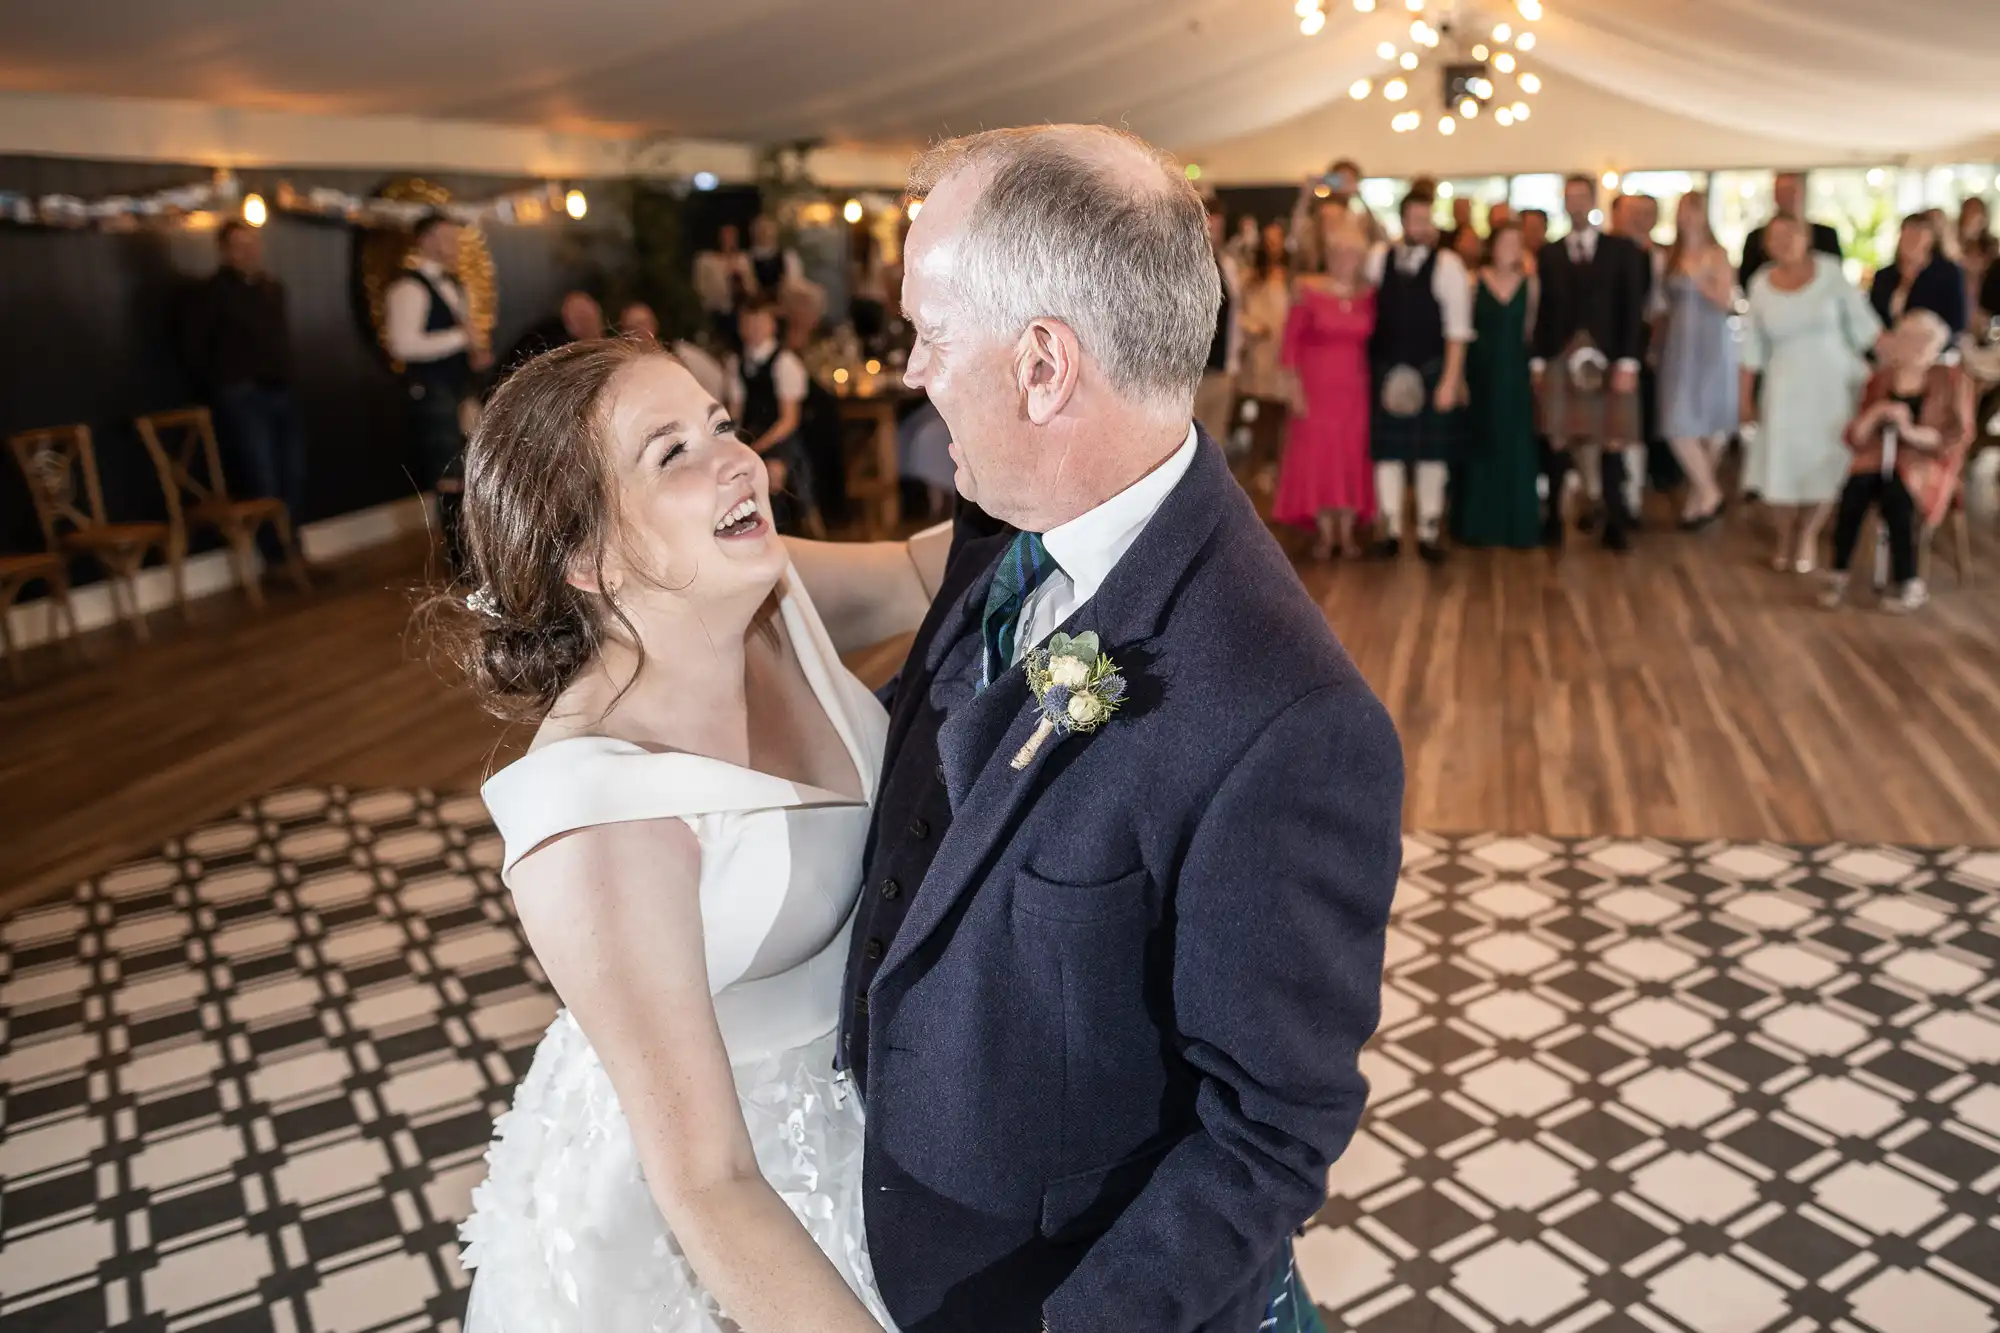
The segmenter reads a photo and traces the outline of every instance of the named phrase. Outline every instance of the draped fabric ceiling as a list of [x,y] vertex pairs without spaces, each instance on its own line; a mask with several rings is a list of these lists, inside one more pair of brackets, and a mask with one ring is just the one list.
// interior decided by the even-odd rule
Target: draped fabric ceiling
[[[1547,87],[1530,124],[1506,130],[1484,119],[1447,141],[1431,129],[1392,135],[1386,103],[1349,101],[1350,82],[1386,74],[1376,45],[1405,36],[1410,15],[1397,0],[1360,15],[1349,0],[1325,0],[1330,21],[1317,37],[1302,37],[1289,0],[1014,0],[1009,4],[783,0],[203,0],[144,6],[122,0],[10,5],[0,56],[0,90],[176,100],[328,116],[396,116],[528,126],[593,136],[763,142],[816,138],[900,151],[943,133],[1054,119],[1118,122],[1204,165],[1210,181],[1291,179],[1349,152],[1371,172],[1553,170],[1569,166],[1684,167],[1975,157],[1999,148],[2000,0],[1547,0],[1531,58]],[[1473,32],[1516,17],[1511,0],[1447,0],[1431,7]],[[1414,77],[1411,106],[1434,114],[1442,107],[1434,64]]]

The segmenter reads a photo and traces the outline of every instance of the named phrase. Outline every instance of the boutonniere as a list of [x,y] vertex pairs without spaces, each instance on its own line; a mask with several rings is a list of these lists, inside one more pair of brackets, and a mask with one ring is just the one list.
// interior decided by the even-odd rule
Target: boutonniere
[[1128,686],[1111,659],[1100,652],[1097,634],[1088,632],[1074,637],[1058,633],[1046,645],[1031,652],[1024,662],[1028,683],[1036,701],[1039,718],[1035,731],[1012,759],[1012,769],[1024,770],[1051,736],[1094,733],[1118,709]]

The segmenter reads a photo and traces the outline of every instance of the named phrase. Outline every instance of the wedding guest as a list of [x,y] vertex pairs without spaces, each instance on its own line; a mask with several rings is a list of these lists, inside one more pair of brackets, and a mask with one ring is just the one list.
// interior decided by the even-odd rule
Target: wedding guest
[[1510,203],[1503,200],[1490,205],[1488,213],[1488,233],[1489,241],[1493,233],[1510,222],[1516,221],[1514,211]]
[[1863,521],[1870,507],[1878,509],[1887,532],[1895,593],[1881,604],[1886,612],[1908,612],[1921,608],[1929,597],[1918,567],[1919,531],[1942,521],[1952,503],[1975,424],[1974,389],[1963,367],[1938,363],[1952,336],[1941,317],[1925,309],[1906,313],[1881,344],[1882,368],[1870,379],[1845,439],[1854,452],[1835,527],[1833,567],[1820,602],[1831,610],[1842,605],[1848,589],[1850,568]]
[[1229,243],[1229,248],[1241,267],[1248,268],[1256,264],[1262,243],[1263,230],[1254,215],[1246,213],[1239,217],[1236,233]]
[[[282,500],[295,528],[304,518],[306,444],[291,384],[290,347],[284,286],[264,269],[262,236],[242,220],[230,220],[218,231],[219,268],[191,292],[182,331],[184,361],[212,412],[219,443],[228,456],[225,473],[235,495]],[[274,567],[290,558],[273,525],[263,525],[257,536],[260,552]]]
[[1321,230],[1310,249],[1311,269],[1297,278],[1283,338],[1282,362],[1294,378],[1296,399],[1273,507],[1274,520],[1315,531],[1313,559],[1327,560],[1336,552],[1354,558],[1363,554],[1356,528],[1373,520],[1375,504],[1370,450],[1371,384],[1369,349],[1376,318],[1376,295],[1365,274],[1369,252],[1365,228],[1350,214],[1335,212],[1323,216]]
[[741,247],[739,229],[730,223],[719,228],[716,248],[699,252],[694,260],[693,287],[719,346],[732,346],[736,335],[735,309],[754,283],[748,254]]
[[1942,318],[1954,337],[1966,330],[1966,280],[1961,269],[1941,252],[1939,234],[1935,221],[1922,212],[1905,217],[1900,230],[1895,263],[1876,272],[1869,297],[1880,324],[1890,327],[1909,310],[1930,310]]
[[759,214],[750,224],[751,245],[747,259],[749,291],[769,299],[778,299],[789,289],[803,283],[805,279],[802,262],[796,250],[781,245],[778,225],[771,216]]
[[1285,227],[1274,221],[1262,228],[1262,244],[1243,288],[1241,318],[1242,351],[1238,387],[1240,397],[1256,403],[1251,461],[1248,472],[1260,489],[1268,486],[1270,473],[1282,450],[1291,395],[1290,377],[1281,360],[1291,301]]
[[1627,478],[1644,470],[1644,435],[1639,406],[1639,370],[1646,348],[1645,300],[1650,262],[1627,238],[1602,232],[1591,218],[1596,209],[1597,182],[1579,174],[1565,182],[1565,205],[1571,228],[1563,240],[1547,245],[1540,259],[1541,304],[1535,326],[1533,370],[1544,428],[1552,446],[1545,460],[1549,508],[1543,536],[1552,547],[1562,541],[1561,503],[1573,456],[1579,460],[1587,492],[1596,503],[1604,547],[1617,552],[1630,549],[1629,531],[1637,517],[1630,510]]
[[1861,357],[1874,345],[1882,327],[1867,299],[1844,279],[1839,260],[1810,250],[1804,222],[1782,213],[1768,225],[1769,263],[1753,278],[1745,327],[1741,375],[1742,419],[1759,423],[1757,447],[1751,453],[1745,482],[1771,506],[1778,526],[1772,568],[1807,573],[1814,569],[1819,534],[1844,483],[1850,461],[1844,434],[1867,369]]
[[1406,476],[1414,475],[1418,552],[1430,564],[1444,559],[1441,541],[1449,468],[1461,451],[1464,428],[1466,346],[1472,339],[1470,278],[1456,253],[1440,249],[1431,196],[1412,192],[1400,206],[1402,239],[1393,246],[1377,246],[1369,255],[1367,278],[1376,289],[1376,318],[1370,348],[1373,383],[1370,436],[1383,535],[1374,548],[1378,558],[1393,558],[1400,553]]
[[850,291],[849,314],[856,335],[864,347],[872,351],[879,350],[885,328],[888,297],[888,268],[884,262],[881,244],[865,224],[855,224],[850,234]]
[[1228,447],[1241,357],[1241,280],[1235,257],[1225,246],[1225,218],[1221,201],[1212,198],[1207,201],[1207,227],[1212,253],[1221,277],[1222,291],[1207,367],[1194,400],[1194,417],[1218,444]]
[[1987,276],[2000,249],[2000,241],[1992,232],[1988,208],[1984,199],[1971,195],[1962,205],[1957,225],[1958,246],[1961,264],[1965,271],[1968,309],[1971,313],[1970,331],[1981,335],[1998,312],[1984,301]]
[[724,401],[736,423],[740,435],[768,465],[775,521],[783,531],[796,532],[804,515],[805,498],[811,493],[799,428],[810,382],[804,363],[794,351],[780,344],[777,309],[764,297],[747,297],[738,313],[740,341],[744,350],[727,362],[728,394]]
[[1350,158],[1335,160],[1325,173],[1308,176],[1302,185],[1294,205],[1288,229],[1289,245],[1294,252],[1318,242],[1319,223],[1315,219],[1330,213],[1352,213],[1361,220],[1373,246],[1387,243],[1387,231],[1359,195],[1363,176],[1360,166]]
[[1710,227],[1707,194],[1693,190],[1680,198],[1675,215],[1675,239],[1665,258],[1662,292],[1665,306],[1660,344],[1658,434],[1668,441],[1688,485],[1680,525],[1690,532],[1706,526],[1721,514],[1725,499],[1716,479],[1716,460],[1739,421],[1740,391],[1738,344],[1732,320],[1737,295],[1735,270]]
[[1488,259],[1474,283],[1473,338],[1468,356],[1468,379],[1471,397],[1467,451],[1455,485],[1456,538],[1467,546],[1531,549],[1541,545],[1542,521],[1538,484],[1540,467],[1530,366],[1530,339],[1539,301],[1538,281],[1527,271],[1522,233],[1519,225],[1504,220],[1493,228],[1488,244]]
[[517,339],[501,364],[501,377],[505,377],[527,361],[544,352],[575,342],[594,340],[606,336],[606,326],[603,311],[598,301],[587,292],[573,289],[563,297],[557,312],[534,323]]
[[729,380],[726,368],[702,347],[684,338],[677,338],[669,344],[662,340],[661,328],[656,312],[646,302],[629,302],[620,312],[616,322],[616,331],[621,337],[664,348],[683,364],[711,397],[720,402],[727,401]]
[[1611,230],[1631,241],[1648,259],[1647,288],[1644,304],[1646,353],[1641,359],[1639,375],[1640,416],[1646,465],[1643,470],[1628,469],[1626,492],[1628,509],[1635,515],[1640,514],[1646,485],[1664,493],[1679,488],[1684,476],[1667,441],[1656,433],[1659,396],[1658,370],[1659,344],[1667,312],[1665,280],[1666,249],[1654,239],[1659,220],[1659,201],[1648,195],[1635,193],[1619,195],[1613,202]]
[[[1807,179],[1804,172],[1781,172],[1775,176],[1773,184],[1775,216],[1789,217],[1804,224],[1804,208]],[[1738,272],[1738,284],[1747,292],[1753,278],[1770,258],[1767,247],[1769,222],[1752,231],[1746,239]],[[1843,258],[1838,232],[1830,224],[1810,223],[1810,247],[1812,251],[1825,254],[1837,260]]]
[[1547,242],[1549,219],[1547,212],[1541,209],[1526,209],[1520,215],[1523,239],[1524,262],[1529,272],[1535,272],[1539,257]]
[[384,340],[387,352],[400,363],[408,405],[408,442],[419,482],[436,493],[438,523],[448,563],[454,572],[464,567],[459,528],[463,497],[464,409],[472,396],[474,376],[492,367],[493,355],[473,333],[466,294],[456,274],[462,229],[445,214],[431,212],[416,224],[408,270],[389,285],[384,296]]

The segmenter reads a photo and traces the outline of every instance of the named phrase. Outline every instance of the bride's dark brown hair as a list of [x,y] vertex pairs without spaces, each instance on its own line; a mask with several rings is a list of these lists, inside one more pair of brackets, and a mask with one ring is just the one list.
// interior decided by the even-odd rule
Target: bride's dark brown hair
[[535,722],[544,717],[583,668],[596,656],[610,619],[636,644],[639,635],[610,599],[572,586],[570,578],[578,568],[595,569],[595,586],[604,587],[604,559],[618,522],[617,494],[605,457],[605,389],[620,370],[645,357],[667,355],[651,346],[615,338],[571,344],[536,357],[510,374],[488,401],[468,448],[461,530],[467,565],[455,587],[432,598],[424,611],[429,625],[488,711],[508,721]]

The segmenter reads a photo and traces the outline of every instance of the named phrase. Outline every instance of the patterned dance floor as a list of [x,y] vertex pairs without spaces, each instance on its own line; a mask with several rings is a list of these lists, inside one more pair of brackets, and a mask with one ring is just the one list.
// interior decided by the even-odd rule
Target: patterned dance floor
[[[1382,1333],[1805,1333],[1990,1333],[2000,1316],[2000,851],[1411,835],[1390,943],[1382,1030],[1365,1059],[1375,1093],[1360,1136],[1332,1174],[1327,1207],[1299,1242],[1300,1266],[1331,1327]],[[465,1299],[453,1245],[491,1122],[554,1008],[494,875],[499,844],[476,798],[298,789],[277,794],[0,926],[0,1333],[454,1330]]]

